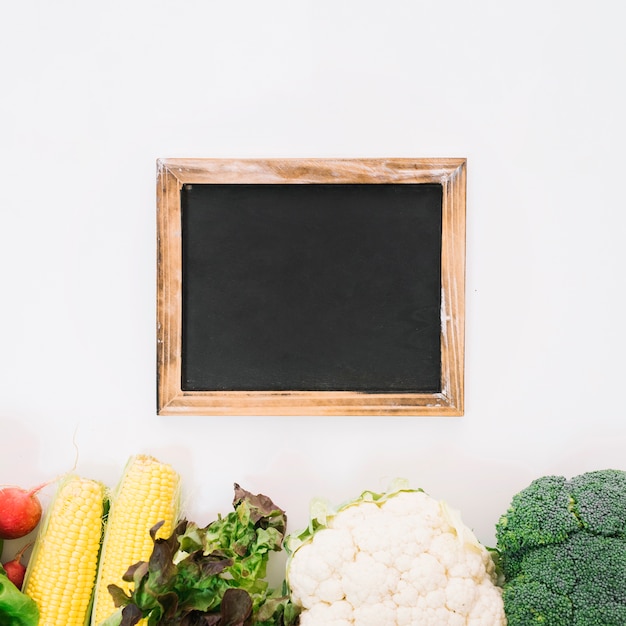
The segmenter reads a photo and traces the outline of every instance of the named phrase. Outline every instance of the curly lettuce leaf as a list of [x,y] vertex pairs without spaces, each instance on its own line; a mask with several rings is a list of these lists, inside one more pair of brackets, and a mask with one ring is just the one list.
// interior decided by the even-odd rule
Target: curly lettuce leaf
[[235,484],[234,511],[203,528],[186,520],[181,521],[169,538],[155,538],[160,525],[152,528],[153,551],[148,562],[140,562],[130,566],[123,579],[133,583],[131,592],[127,594],[118,586],[110,584],[109,589],[116,605],[122,609],[105,626],[133,626],[142,618],[148,618],[148,626],[240,626],[252,624],[260,626],[278,626],[295,623],[295,613],[286,594],[270,589],[265,577],[270,552],[281,550],[286,527],[286,514],[266,496],[251,494]]

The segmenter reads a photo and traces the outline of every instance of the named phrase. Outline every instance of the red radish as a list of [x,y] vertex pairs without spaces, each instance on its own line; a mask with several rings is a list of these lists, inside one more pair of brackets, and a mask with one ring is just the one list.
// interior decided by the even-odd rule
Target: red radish
[[23,584],[26,571],[26,567],[21,563],[21,559],[24,553],[32,544],[32,543],[26,545],[15,555],[14,559],[3,564],[7,577],[17,588],[21,590]]
[[50,483],[45,483],[27,491],[19,487],[7,487],[0,490],[0,539],[15,539],[23,537],[35,529],[42,516],[42,506],[37,496],[38,492]]

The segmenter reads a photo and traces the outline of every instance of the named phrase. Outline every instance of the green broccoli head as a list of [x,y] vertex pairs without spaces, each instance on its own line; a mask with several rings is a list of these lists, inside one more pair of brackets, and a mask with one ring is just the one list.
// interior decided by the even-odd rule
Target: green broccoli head
[[569,481],[562,477],[548,476],[536,480],[514,497],[508,510],[496,526],[497,546],[505,578],[503,597],[509,626],[543,625],[550,626],[622,626],[626,623],[626,471],[604,470],[580,475]]

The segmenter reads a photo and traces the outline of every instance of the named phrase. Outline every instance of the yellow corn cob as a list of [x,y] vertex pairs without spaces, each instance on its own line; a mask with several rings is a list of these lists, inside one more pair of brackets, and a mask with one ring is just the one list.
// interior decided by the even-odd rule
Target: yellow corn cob
[[88,619],[95,582],[102,536],[104,509],[106,505],[106,489],[102,483],[72,475],[63,479],[48,510],[36,540],[28,565],[23,590],[38,604],[40,611],[40,626],[84,626]]
[[130,458],[111,502],[102,549],[92,612],[92,625],[97,625],[114,613],[116,609],[108,589],[108,584],[115,584],[127,591],[132,585],[121,579],[130,566],[139,561],[148,561],[154,544],[148,531],[158,522],[164,521],[156,537],[168,537],[174,529],[179,512],[180,478],[172,467],[146,455],[138,455]]

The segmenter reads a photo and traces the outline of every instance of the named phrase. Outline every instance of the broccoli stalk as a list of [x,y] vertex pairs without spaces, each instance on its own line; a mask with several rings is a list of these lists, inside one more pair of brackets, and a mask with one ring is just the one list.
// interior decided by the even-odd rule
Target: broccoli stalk
[[536,480],[513,497],[511,504],[496,526],[497,547],[505,580],[503,595],[505,611],[509,626],[623,626],[626,622],[626,472],[608,469],[582,474],[568,481],[562,476],[545,476]]

